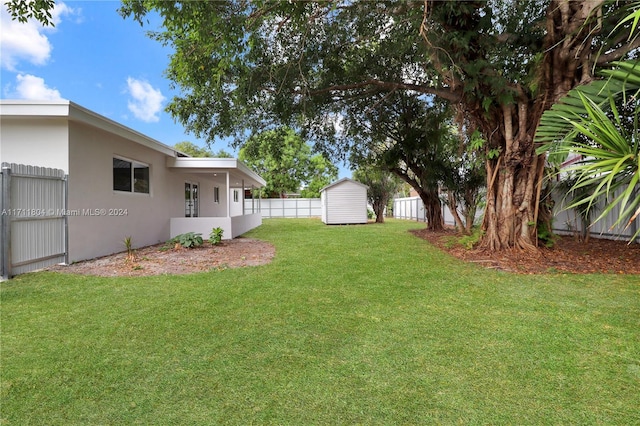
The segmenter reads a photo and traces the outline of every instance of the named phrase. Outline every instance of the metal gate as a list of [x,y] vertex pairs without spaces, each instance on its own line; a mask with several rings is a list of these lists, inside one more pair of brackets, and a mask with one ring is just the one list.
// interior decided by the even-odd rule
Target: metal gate
[[3,163],[1,176],[0,225],[0,234],[2,242],[1,265],[2,277],[6,279],[19,274],[43,268],[61,262],[68,263],[67,210],[67,177],[63,170],[32,166]]

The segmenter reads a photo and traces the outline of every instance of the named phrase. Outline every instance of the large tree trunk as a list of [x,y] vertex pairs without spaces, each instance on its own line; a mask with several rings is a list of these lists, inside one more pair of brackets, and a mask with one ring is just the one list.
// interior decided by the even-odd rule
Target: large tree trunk
[[447,203],[449,210],[453,216],[456,227],[461,233],[468,234],[467,226],[465,224],[462,220],[458,212],[458,207],[456,199],[452,191],[448,190],[447,193]]
[[487,202],[483,225],[484,235],[481,241],[481,246],[493,251],[508,249],[535,249],[537,245],[537,228],[540,217],[550,217],[549,212],[538,210],[549,207],[540,204],[546,156],[538,156],[533,141],[534,134],[543,112],[575,86],[588,82],[592,78],[591,41],[598,29],[596,23],[585,25],[587,18],[595,14],[602,1],[572,1],[552,0],[547,11],[547,34],[545,40],[545,53],[539,76],[540,89],[535,96],[527,89],[514,84],[513,89],[517,94],[512,104],[505,104],[493,110],[490,117],[480,109],[470,111],[486,135],[490,135],[487,149],[499,150],[498,157],[487,160]]
[[542,184],[542,174],[545,164],[544,158],[536,155],[532,142],[531,147],[508,160],[509,155],[501,156],[496,160],[487,162],[488,181],[486,209],[483,224],[484,235],[481,241],[481,246],[493,251],[511,248],[528,249],[534,249],[537,245],[536,227],[539,189]]
[[426,190],[420,189],[418,194],[423,202],[425,209],[425,213],[427,224],[427,229],[434,231],[440,231],[444,229],[444,221],[442,211],[442,204],[437,190]]
[[385,200],[381,200],[375,201],[372,205],[376,218],[375,221],[377,223],[384,223],[384,212],[388,199],[383,199]]

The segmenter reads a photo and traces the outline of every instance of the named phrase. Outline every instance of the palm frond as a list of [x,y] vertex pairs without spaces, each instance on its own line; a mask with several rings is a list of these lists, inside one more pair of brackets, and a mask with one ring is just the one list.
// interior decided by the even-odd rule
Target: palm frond
[[[579,91],[572,95],[582,103],[582,112],[562,116],[558,119],[567,125],[567,129],[563,136],[562,143],[549,143],[548,146],[560,157],[574,154],[581,157],[580,161],[558,172],[572,173],[575,179],[570,190],[574,192],[582,191],[583,196],[573,200],[565,209],[579,208],[590,212],[600,200],[608,200],[593,224],[614,213],[618,215],[612,227],[623,226],[627,228],[639,217],[638,209],[640,205],[640,153],[638,139],[638,105],[634,109],[634,128],[631,134],[626,131],[623,122],[624,118],[615,105],[615,99],[610,98],[599,102]],[[639,229],[630,240],[634,240],[640,233]]]
[[614,68],[601,71],[603,79],[595,81],[587,85],[579,86],[570,91],[567,95],[543,114],[533,141],[540,145],[537,152],[541,153],[545,152],[556,153],[557,145],[567,142],[567,137],[573,129],[572,121],[579,120],[585,113],[583,98],[587,98],[595,105],[602,108],[610,107],[612,99],[634,99],[640,95],[640,60],[614,62]]

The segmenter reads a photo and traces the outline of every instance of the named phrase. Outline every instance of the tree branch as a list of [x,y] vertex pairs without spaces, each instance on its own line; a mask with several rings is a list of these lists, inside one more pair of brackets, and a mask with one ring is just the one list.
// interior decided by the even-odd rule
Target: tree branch
[[630,43],[622,46],[607,53],[600,55],[596,61],[597,64],[600,65],[606,64],[612,61],[620,59],[625,55],[632,50],[640,47],[640,37],[637,37]]
[[398,90],[410,90],[425,94],[432,94],[443,98],[453,102],[459,102],[462,98],[462,92],[458,90],[454,90],[438,89],[426,86],[417,85],[408,83],[386,82],[375,79],[371,79],[357,83],[339,85],[335,85],[313,91],[308,92],[309,95],[316,95],[336,91],[346,91],[372,86],[378,87],[389,91]]

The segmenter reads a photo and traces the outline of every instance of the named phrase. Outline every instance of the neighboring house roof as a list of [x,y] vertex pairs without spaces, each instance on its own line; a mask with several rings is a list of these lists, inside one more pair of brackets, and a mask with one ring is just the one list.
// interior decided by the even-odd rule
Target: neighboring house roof
[[330,188],[338,185],[344,182],[350,182],[365,188],[366,189],[368,189],[368,186],[362,183],[349,178],[343,178],[339,180],[326,186],[320,190],[320,192],[324,191]]
[[167,155],[167,167],[177,168],[196,173],[201,172],[223,173],[229,172],[232,185],[239,185],[243,179],[248,186],[265,186],[266,182],[256,173],[239,160],[231,158],[193,158],[167,145],[68,100],[54,101],[7,100],[0,100],[0,116],[27,120],[37,118],[60,118],[75,122],[79,122],[103,130]]

